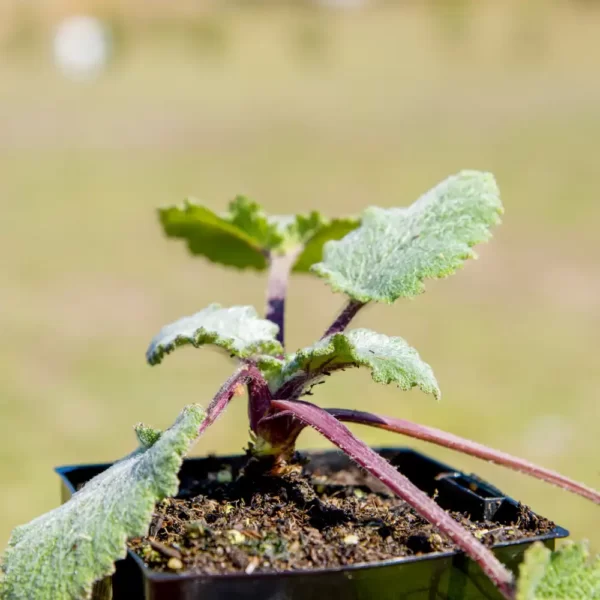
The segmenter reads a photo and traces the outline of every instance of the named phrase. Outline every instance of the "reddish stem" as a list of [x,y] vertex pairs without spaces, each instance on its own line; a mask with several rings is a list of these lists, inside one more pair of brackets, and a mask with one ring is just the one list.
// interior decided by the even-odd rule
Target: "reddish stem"
[[405,501],[421,515],[445,534],[470,557],[479,564],[484,572],[508,600],[514,597],[513,578],[509,570],[501,564],[491,551],[482,544],[415,485],[363,442],[355,437],[343,424],[323,409],[307,402],[274,400],[272,407],[295,415],[299,420],[315,429],[328,439]]
[[435,428],[413,423],[406,420],[381,416],[366,412],[343,409],[328,409],[329,414],[341,421],[352,422],[379,428],[399,433],[442,446],[498,464],[537,478],[579,495],[600,505],[600,492],[546,468],[540,467],[525,460],[460,437]]
[[271,398],[268,386],[262,374],[257,367],[251,364],[244,364],[224,383],[207,408],[205,418],[200,427],[198,434],[201,435],[208,427],[212,425],[224,410],[235,394],[239,387],[247,384],[249,388],[249,415],[251,424],[256,423],[262,418],[270,407]]
[[249,370],[248,373],[248,414],[250,427],[253,432],[257,432],[258,422],[270,411],[272,398],[268,385],[264,377],[258,368],[253,365],[247,365]]
[[323,335],[321,339],[322,339],[336,333],[344,331],[358,312],[358,311],[366,304],[355,300],[349,300],[346,306],[340,314]]

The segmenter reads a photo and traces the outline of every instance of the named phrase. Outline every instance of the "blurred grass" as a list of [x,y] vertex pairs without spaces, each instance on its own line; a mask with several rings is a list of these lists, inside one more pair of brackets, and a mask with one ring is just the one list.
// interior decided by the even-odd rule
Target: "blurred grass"
[[[112,460],[130,451],[135,442],[131,426],[140,420],[166,427],[185,403],[206,403],[232,368],[221,355],[183,351],[155,370],[143,364],[145,345],[162,324],[212,302],[263,305],[264,277],[238,273],[189,258],[181,245],[162,239],[153,209],[193,194],[219,210],[235,193],[248,193],[275,213],[318,208],[329,214],[359,212],[366,204],[405,205],[447,175],[462,168],[488,169],[497,174],[507,214],[491,245],[481,248],[481,258],[451,280],[429,284],[427,294],[413,302],[369,307],[356,323],[407,338],[435,368],[445,396],[439,405],[422,395],[374,386],[365,372],[337,375],[315,398],[327,406],[365,407],[435,425],[529,458],[599,488],[598,391],[600,384],[597,343],[600,320],[598,161],[600,138],[600,83],[598,71],[600,13],[595,9],[555,3],[529,5],[484,3],[461,13],[460,27],[426,7],[389,5],[363,12],[314,12],[290,8],[210,13],[190,35],[178,35],[177,27],[137,28],[121,22],[119,54],[108,72],[96,82],[74,85],[54,71],[39,33],[0,54],[0,200],[2,204],[0,329],[7,344],[0,353],[0,473],[2,477],[0,547],[13,527],[58,504],[58,484],[51,468],[58,464]],[[473,470],[600,548],[597,507],[516,474],[420,444],[417,445],[461,468]],[[288,316],[289,347],[309,343],[320,334],[343,302],[318,281],[302,277],[293,281]],[[246,442],[245,405],[240,400],[197,446],[197,453],[239,451]],[[363,429],[369,442],[403,444],[406,440]],[[324,446],[316,435],[305,434],[302,446]]]

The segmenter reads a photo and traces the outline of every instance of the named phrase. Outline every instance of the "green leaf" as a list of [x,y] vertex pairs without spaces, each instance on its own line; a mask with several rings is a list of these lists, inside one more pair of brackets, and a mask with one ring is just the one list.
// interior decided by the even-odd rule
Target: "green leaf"
[[258,204],[243,197],[238,197],[229,205],[229,211],[221,217],[209,209],[188,200],[181,206],[163,208],[159,210],[160,221],[166,234],[170,237],[185,239],[191,254],[204,256],[214,262],[240,268],[264,269],[268,266],[267,251],[280,244],[282,240],[276,224],[269,222]]
[[585,544],[578,544],[570,543],[563,546],[557,551],[553,552],[538,542],[526,551],[524,562],[520,566],[520,574],[517,586],[516,600],[572,600],[576,599],[595,600],[600,599],[600,555],[590,561],[589,550]]
[[423,280],[427,278],[441,278],[454,273],[466,259],[476,257],[471,247],[492,237],[488,229],[499,222],[502,209],[497,186],[492,174],[473,171],[464,171],[445,180],[407,208],[369,208],[364,212],[362,225],[339,241],[330,241],[325,245],[323,262],[314,265],[311,270],[328,281],[334,290],[342,292],[360,302],[377,301],[391,303],[401,297],[413,297],[424,290]]
[[283,368],[286,363],[286,359],[265,355],[256,356],[256,363],[266,380],[279,380]]
[[417,386],[424,392],[440,398],[440,391],[431,367],[421,359],[416,350],[400,337],[391,337],[365,329],[356,329],[342,333],[336,333],[307,348],[300,350],[283,364],[277,378],[271,377],[274,387],[278,387],[287,381],[300,376],[312,375],[316,378],[321,376],[326,372],[351,366],[364,366],[370,369],[374,381],[385,384],[394,383],[405,391]]
[[293,267],[293,272],[309,272],[312,265],[321,261],[323,257],[323,248],[326,243],[331,240],[339,240],[358,227],[360,223],[360,219],[351,217],[335,219],[328,222],[322,221],[320,227],[313,229],[310,236],[306,236],[304,242],[304,247]]
[[323,243],[332,239],[339,239],[358,226],[359,220],[354,218],[335,219],[331,221],[314,212],[307,215],[267,216],[256,202],[239,195],[230,203],[228,211],[222,215],[218,215],[211,210],[188,199],[183,205],[163,208],[159,210],[160,221],[166,234],[170,237],[185,239],[191,254],[204,256],[214,262],[240,268],[254,268],[260,270],[267,268],[270,253],[300,252],[294,271],[306,272],[313,263],[321,260]]
[[275,339],[279,327],[270,321],[259,318],[254,308],[249,306],[236,306],[229,308],[222,308],[217,304],[213,304],[194,315],[182,318],[177,321],[162,328],[151,342],[146,354],[148,362],[153,365],[160,363],[164,356],[180,346],[190,344],[196,347],[206,344],[213,344],[226,350],[231,354],[245,359],[256,354],[278,355],[283,351],[280,343]]
[[279,247],[285,241],[285,235],[279,226],[278,222],[264,213],[261,206],[257,203],[243,196],[238,196],[229,204],[229,216],[231,223],[254,239],[261,249],[268,250]]
[[142,447],[91,480],[65,504],[14,530],[0,569],[0,597],[4,600],[72,600],[90,597],[93,583],[115,571],[113,562],[126,556],[127,538],[146,535],[156,502],[177,493],[179,483],[177,475],[184,455],[196,437],[205,415],[199,406],[189,406],[181,413],[173,426],[164,432],[151,447]]
[[143,448],[149,448],[155,444],[158,440],[162,434],[162,431],[143,424],[144,423],[140,423],[134,427],[139,444]]

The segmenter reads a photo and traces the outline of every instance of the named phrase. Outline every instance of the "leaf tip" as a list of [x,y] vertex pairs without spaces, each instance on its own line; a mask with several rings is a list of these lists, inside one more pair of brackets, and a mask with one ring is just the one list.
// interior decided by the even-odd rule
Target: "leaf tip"
[[157,429],[147,426],[142,423],[138,423],[134,428],[137,438],[141,446],[145,449],[152,447],[158,440],[162,434],[161,430]]

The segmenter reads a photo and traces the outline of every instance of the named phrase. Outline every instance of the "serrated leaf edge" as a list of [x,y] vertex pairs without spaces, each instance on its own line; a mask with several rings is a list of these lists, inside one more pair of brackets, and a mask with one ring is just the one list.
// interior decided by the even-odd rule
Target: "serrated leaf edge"
[[[192,333],[193,337],[185,335],[178,335],[168,343],[158,343],[157,341],[164,329],[173,325],[182,320],[191,318],[200,312],[181,318],[174,322],[163,327],[154,337],[150,344],[146,353],[146,361],[153,366],[160,364],[165,357],[181,346],[190,345],[196,348],[206,345],[214,345],[239,358],[249,358],[256,355],[277,355],[282,353],[282,346],[276,339],[270,340],[266,339],[248,344],[242,352],[235,348],[235,340],[217,332],[208,330],[201,325]],[[248,319],[255,319],[259,321],[268,321],[260,318],[252,306],[236,306],[225,308],[218,304],[214,303],[203,309],[228,310],[239,308],[249,310]],[[273,338],[277,335],[278,328],[275,324],[268,322],[271,327]]]

